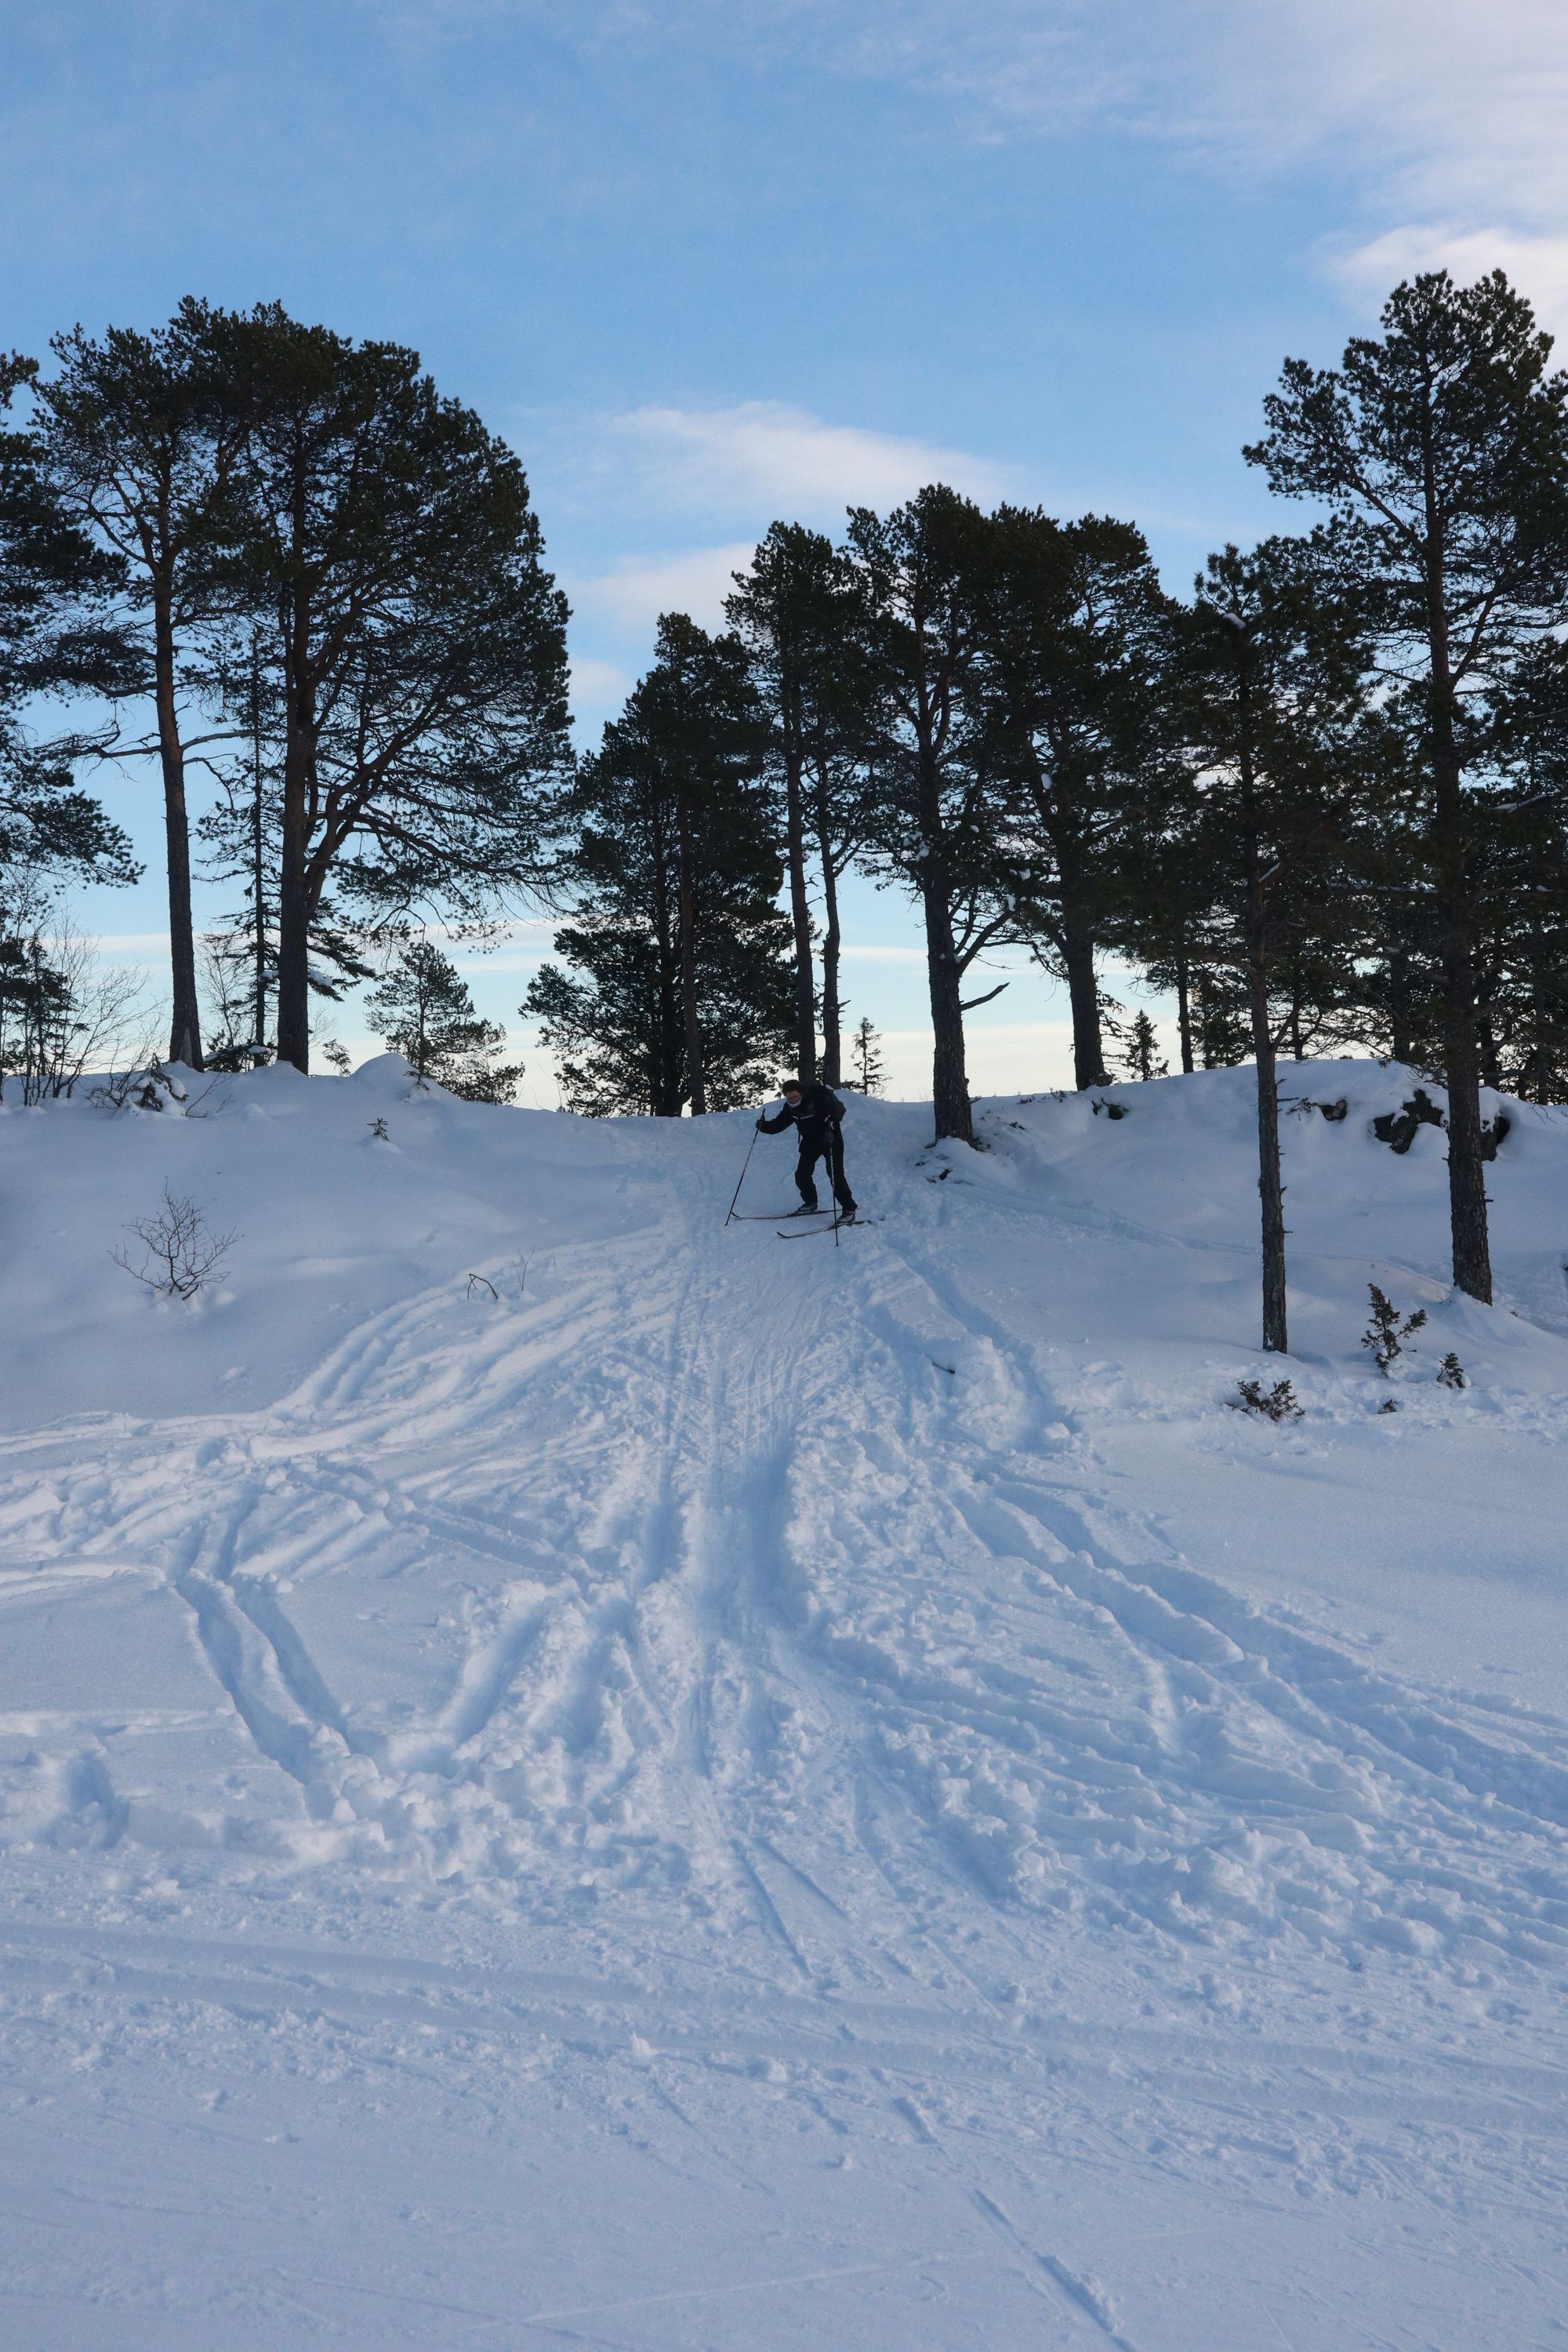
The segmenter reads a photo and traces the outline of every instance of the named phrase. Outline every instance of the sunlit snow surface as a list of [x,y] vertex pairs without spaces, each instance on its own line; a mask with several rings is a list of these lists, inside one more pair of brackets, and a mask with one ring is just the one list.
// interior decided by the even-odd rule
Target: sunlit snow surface
[[[1056,2345],[1139,2352],[1506,2352],[1568,2343],[1568,2075],[1562,2036],[1568,1882],[1568,1114],[1521,1108],[1490,1171],[1500,1305],[1455,1304],[1447,1288],[1444,1138],[1427,1126],[1401,1158],[1370,1134],[1415,1082],[1366,1063],[1287,1071],[1293,1361],[1258,1357],[1250,1073],[1232,1071],[1081,1097],[986,1105],[984,1152],[927,1148],[929,1112],[854,1102],[849,1164],[874,1227],[782,1246],[769,1220],[723,1224],[752,1118],[596,1124],[420,1095],[390,1057],[344,1082],[271,1071],[192,1090],[185,1113],[0,1112],[0,2339],[17,2352],[239,2352],[579,2344],[661,2352],[1003,2352]],[[187,1308],[153,1301],[110,1258],[165,1182],[239,1234],[220,1287]],[[1370,1278],[1431,1318],[1385,1387],[1359,1346]],[[1289,1373],[1308,1417],[1277,1429],[1226,1409],[1238,1375]],[[788,1146],[762,1139],[740,1205],[790,1205]],[[1436,1384],[1452,1348],[1474,1385]]]

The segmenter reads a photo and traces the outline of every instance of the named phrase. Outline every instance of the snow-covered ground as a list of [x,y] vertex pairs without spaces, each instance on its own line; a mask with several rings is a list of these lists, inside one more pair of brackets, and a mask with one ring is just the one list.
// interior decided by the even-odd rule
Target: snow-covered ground
[[[1443,1137],[1426,1126],[1402,1157],[1370,1133],[1413,1082],[1368,1064],[1304,1065],[1286,1123],[1294,1362],[1259,1358],[1249,1072],[1135,1087],[986,1105],[984,1152],[931,1148],[918,1107],[852,1104],[850,1168],[875,1226],[784,1246],[769,1220],[723,1224],[751,1118],[595,1124],[419,1095],[390,1056],[343,1082],[269,1071],[193,1090],[184,1116],[66,1107],[0,1113],[0,2340],[18,2352],[277,2352],[579,2344],[661,2352],[1506,2352],[1568,2344],[1568,2079],[1562,2033],[1568,1936],[1568,1114],[1518,1108],[1491,1173],[1500,1305],[1483,1311],[1447,1294]],[[219,1286],[186,1307],[152,1300],[110,1257],[165,1183],[239,1233]],[[1359,1347],[1371,1279],[1430,1318],[1385,1385]],[[1289,1370],[1307,1417],[1278,1427],[1226,1409],[1237,1376]],[[788,1145],[762,1140],[741,1207],[790,1204]],[[1433,1377],[1451,1348],[1473,1381],[1457,1393]]]

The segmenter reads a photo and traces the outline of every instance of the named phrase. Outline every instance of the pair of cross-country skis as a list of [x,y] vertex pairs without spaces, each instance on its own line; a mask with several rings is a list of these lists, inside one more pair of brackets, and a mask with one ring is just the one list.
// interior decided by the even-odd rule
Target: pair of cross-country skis
[[877,1223],[858,1210],[853,1213],[839,1213],[836,1218],[833,1211],[804,1206],[793,1211],[763,1213],[731,1212],[731,1221],[772,1223],[778,1226],[782,1219],[792,1229],[777,1231],[776,1237],[784,1240],[794,1240]]

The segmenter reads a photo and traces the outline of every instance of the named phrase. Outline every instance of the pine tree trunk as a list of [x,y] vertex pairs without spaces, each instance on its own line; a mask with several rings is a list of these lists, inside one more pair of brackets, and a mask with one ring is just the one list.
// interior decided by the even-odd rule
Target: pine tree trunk
[[184,748],[180,739],[175,693],[173,631],[163,583],[154,584],[154,692],[164,803],[171,954],[172,1003],[169,1058],[200,1071],[205,1066],[200,1037],[191,887],[189,827],[184,779]]
[[259,1050],[266,1043],[268,979],[266,919],[265,845],[258,652],[253,635],[253,653],[251,704],[253,767],[252,782],[252,818],[253,1017],[253,1045]]
[[973,1143],[973,1118],[967,1086],[960,979],[947,895],[940,886],[928,882],[922,891],[933,1035],[933,1102],[935,1136]]
[[1190,971],[1184,949],[1177,956],[1175,963],[1175,979],[1181,1067],[1184,1074],[1192,1075],[1194,1069],[1191,1009]]
[[1288,1353],[1286,1234],[1279,1143],[1277,1064],[1268,1015],[1265,969],[1259,961],[1249,967],[1251,1025],[1257,1072],[1257,1112],[1259,1169],[1258,1186],[1261,1212],[1263,1346],[1266,1351]]
[[1550,1060],[1547,1045],[1549,1021],[1545,956],[1539,922],[1531,922],[1529,961],[1532,1037],[1521,1091],[1528,1097],[1531,1092],[1537,1104],[1545,1105],[1551,1099],[1549,1084]]
[[823,1043],[822,1075],[824,1083],[836,1087],[841,1081],[841,1006],[839,985],[841,935],[834,866],[825,834],[820,837],[825,912],[822,954],[823,986],[822,996]]
[[1490,1304],[1492,1292],[1484,1166],[1481,1155],[1480,1061],[1474,1013],[1471,967],[1461,911],[1451,904],[1439,909],[1444,931],[1445,1058],[1448,1104],[1448,1171],[1453,1279],[1457,1287],[1483,1303]]
[[705,1076],[696,977],[695,945],[695,899],[688,814],[683,805],[679,815],[679,929],[688,1093],[692,1117],[705,1115],[707,1111]]
[[1478,1022],[1480,1076],[1483,1085],[1498,1091],[1501,1091],[1502,1082],[1501,1068],[1495,1025],[1489,1007],[1480,1016]]
[[1481,1133],[1474,946],[1469,923],[1468,864],[1447,602],[1447,560],[1430,436],[1423,452],[1426,475],[1427,633],[1431,671],[1430,718],[1434,789],[1431,849],[1436,898],[1443,991],[1445,1062],[1448,1100],[1448,1171],[1453,1278],[1457,1288],[1489,1305],[1492,1292]]
[[1445,1066],[1448,1101],[1448,1179],[1453,1279],[1457,1287],[1485,1304],[1491,1303],[1492,1288],[1482,1143],[1479,1044],[1477,1021],[1474,953],[1469,927],[1459,758],[1455,742],[1445,646],[1434,647],[1433,742],[1435,794],[1433,840],[1444,999]]
[[259,1050],[266,1043],[268,980],[263,813],[259,775],[257,776],[253,809],[252,874],[254,935],[253,943],[253,1044]]
[[1239,736],[1246,887],[1244,922],[1250,1025],[1255,1061],[1262,1268],[1262,1344],[1266,1352],[1288,1353],[1286,1234],[1280,1160],[1276,1047],[1269,1015],[1267,903],[1252,751],[1248,641],[1242,637],[1237,644]]
[[1410,1001],[1409,958],[1403,950],[1395,950],[1390,952],[1387,961],[1387,981],[1392,1055],[1394,1061],[1407,1065],[1412,1061],[1415,1048]]
[[816,1076],[816,1045],[815,1021],[815,978],[810,914],[806,891],[802,768],[798,712],[785,711],[784,751],[785,781],[786,856],[794,944],[797,1074],[805,1084]]
[[1072,1024],[1075,1085],[1079,1091],[1109,1083],[1105,1062],[1099,995],[1094,964],[1095,942],[1087,911],[1064,897],[1061,911],[1063,960],[1068,982]]
[[666,835],[660,813],[656,808],[652,814],[651,879],[658,951],[658,1000],[657,1009],[656,1066],[651,1076],[650,1105],[655,1117],[679,1118],[683,1104],[683,1023],[679,1011],[679,961],[669,901],[669,865]]
[[279,908],[279,956],[277,1024],[277,1057],[308,1075],[310,1041],[308,938],[309,923],[306,875],[306,740],[292,707],[286,736]]

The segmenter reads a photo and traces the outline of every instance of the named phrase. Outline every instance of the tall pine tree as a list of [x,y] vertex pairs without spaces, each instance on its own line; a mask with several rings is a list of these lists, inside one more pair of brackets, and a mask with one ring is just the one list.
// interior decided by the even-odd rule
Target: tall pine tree
[[1266,406],[1267,434],[1246,453],[1280,493],[1328,503],[1332,556],[1375,608],[1380,666],[1391,680],[1425,786],[1421,842],[1441,988],[1442,1062],[1448,1095],[1448,1166],[1453,1277],[1460,1290],[1489,1302],[1491,1281],[1479,1090],[1482,1061],[1479,948],[1475,914],[1478,824],[1473,801],[1498,775],[1494,696],[1523,646],[1568,625],[1568,378],[1549,372],[1551,341],[1500,271],[1465,289],[1439,271],[1398,286],[1384,309],[1381,337],[1353,339],[1337,370],[1290,360]]
[[747,647],[769,730],[769,768],[778,792],[794,946],[796,1068],[805,1080],[817,1075],[811,887],[813,862],[822,900],[821,1074],[829,1085],[838,1083],[841,1063],[838,881],[866,840],[869,825],[868,748],[873,732],[870,702],[875,690],[858,575],[826,537],[798,525],[774,523],[726,605],[727,617]]
[[1275,539],[1244,557],[1234,547],[1210,559],[1184,627],[1177,709],[1194,769],[1187,874],[1207,877],[1195,942],[1205,971],[1221,982],[1215,1001],[1245,1023],[1256,1075],[1264,1349],[1288,1352],[1284,1204],[1279,1136],[1278,1054],[1300,1010],[1297,991],[1309,964],[1352,969],[1358,941],[1352,895],[1345,889],[1347,861],[1358,820],[1378,776],[1377,728],[1366,698],[1366,646],[1361,608],[1335,594],[1320,551],[1309,542]]
[[217,362],[246,384],[247,423],[214,571],[246,622],[262,628],[282,713],[277,1024],[279,1056],[308,1069],[311,932],[333,884],[374,923],[399,919],[422,908],[467,920],[519,901],[541,870],[542,838],[570,771],[565,694],[564,602],[542,563],[542,543],[521,465],[471,411],[440,395],[411,351],[303,325],[275,307],[210,322]]
[[1141,534],[1132,526],[1092,515],[1065,525],[1039,511],[1002,507],[986,528],[990,551],[984,614],[984,679],[991,720],[1000,738],[1012,797],[1011,826],[1026,873],[1017,886],[1020,923],[1037,953],[1068,983],[1076,1084],[1080,1089],[1106,1082],[1096,953],[1117,898],[1117,863],[1129,833],[1139,829],[1170,755],[1161,703],[1170,649],[1171,612]]
[[973,1118],[966,1075],[963,1014],[1001,990],[965,1002],[963,979],[987,946],[1016,935],[1014,899],[1019,877],[1005,856],[1004,768],[984,690],[985,585],[989,554],[985,520],[972,503],[941,486],[930,488],[884,520],[867,509],[851,511],[847,545],[861,583],[874,666],[877,860],[912,891],[921,910],[933,1034],[933,1102],[936,1136],[973,1142]]
[[557,1058],[571,1107],[597,1115],[636,1110],[667,1118],[725,1108],[761,1093],[792,1034],[791,927],[775,904],[782,877],[764,772],[768,731],[739,638],[710,635],[681,614],[660,619],[656,661],[583,772],[568,810],[560,884],[570,895],[576,919],[556,934],[555,950],[571,970],[546,965],[521,1006]]
[[52,872],[108,883],[133,881],[138,872],[125,835],[77,781],[79,762],[105,746],[103,735],[79,730],[41,740],[26,722],[27,708],[41,698],[119,693],[132,681],[133,655],[116,622],[112,604],[124,578],[121,564],[81,529],[48,477],[37,433],[14,419],[13,402],[37,382],[36,362],[0,352],[0,878],[12,870],[24,889]]
[[247,421],[245,385],[214,349],[214,315],[205,304],[187,299],[168,325],[148,333],[116,328],[94,341],[79,328],[55,340],[56,373],[39,387],[43,446],[52,483],[69,513],[122,567],[139,656],[136,688],[150,699],[163,787],[171,961],[170,1057],[203,1067],[191,886],[191,838],[186,772],[191,741],[189,665],[226,604],[205,561],[216,519],[225,506]]

